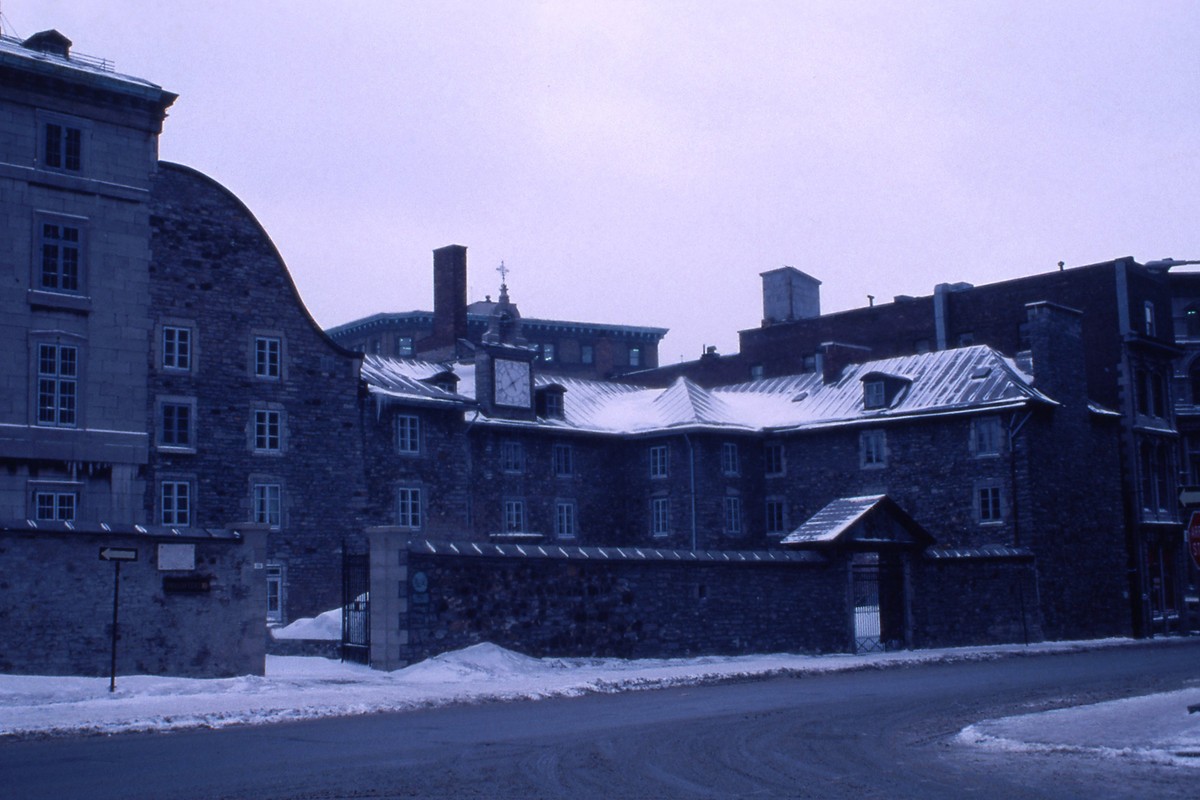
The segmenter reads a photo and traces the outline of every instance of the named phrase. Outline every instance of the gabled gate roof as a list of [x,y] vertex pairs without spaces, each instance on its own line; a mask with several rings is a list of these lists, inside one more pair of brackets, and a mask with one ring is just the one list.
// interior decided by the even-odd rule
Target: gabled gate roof
[[869,550],[885,548],[922,549],[935,543],[934,537],[887,495],[880,495],[840,498],[828,504],[782,540],[781,545],[799,549],[838,548]]

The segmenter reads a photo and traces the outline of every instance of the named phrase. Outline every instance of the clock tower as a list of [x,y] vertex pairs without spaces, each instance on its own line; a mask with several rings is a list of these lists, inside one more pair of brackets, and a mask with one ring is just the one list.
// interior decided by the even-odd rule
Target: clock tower
[[[534,398],[533,364],[537,351],[528,345],[521,333],[521,324],[519,312],[509,299],[506,283],[501,283],[499,301],[492,311],[488,329],[476,354],[476,399],[489,416],[533,421],[536,417]],[[501,268],[502,277],[507,270],[502,263]]]

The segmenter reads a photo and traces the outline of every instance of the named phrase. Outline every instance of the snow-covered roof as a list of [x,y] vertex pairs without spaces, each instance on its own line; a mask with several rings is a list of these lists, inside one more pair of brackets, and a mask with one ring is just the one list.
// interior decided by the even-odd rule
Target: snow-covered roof
[[785,544],[833,542],[847,531],[871,509],[884,499],[885,495],[880,494],[868,496],[841,498],[828,504],[781,541]]
[[861,543],[870,542],[876,544],[887,541],[893,544],[926,546],[933,543],[933,538],[906,512],[885,494],[840,498],[829,503],[781,541],[784,546],[803,547],[829,545],[842,540],[851,540]]
[[[76,80],[85,78],[98,85],[132,94],[138,94],[157,99],[161,96],[174,99],[175,94],[163,92],[160,86],[143,79],[115,72],[111,63],[105,59],[73,52],[66,56],[26,47],[20,39],[3,34],[0,38],[0,62],[18,60],[28,69],[57,77],[70,76]],[[49,31],[42,34],[57,32]]]
[[799,551],[762,550],[750,551],[722,550],[702,551],[637,547],[585,547],[562,544],[501,544],[477,542],[438,542],[427,540],[417,540],[408,543],[408,549],[413,552],[482,557],[507,557],[610,561],[666,561],[732,563],[776,563],[789,562],[824,563],[824,557],[815,553]]
[[[363,359],[360,376],[367,384],[369,392],[375,396],[402,399],[410,403],[425,405],[463,406],[471,403],[471,397],[458,392],[450,392],[435,385],[439,378],[446,376],[460,377],[451,366],[416,359],[398,358],[387,358],[375,355],[365,355]],[[473,380],[470,391],[473,397]]]
[[[480,411],[477,421],[484,424],[531,425],[585,432],[633,435],[709,429],[751,433],[810,429],[838,425],[873,423],[893,419],[999,410],[1035,403],[1056,404],[1033,386],[1033,378],[1008,359],[986,345],[851,364],[835,382],[825,383],[818,372],[788,376],[707,389],[682,376],[665,389],[559,376],[536,376],[537,388],[558,384],[565,390],[562,419],[540,419],[536,423],[492,420]],[[474,365],[456,364],[452,368],[459,381],[457,396],[438,391],[424,382],[448,366],[414,360],[366,356],[362,373],[372,392],[404,400],[418,401],[438,397],[459,401],[475,397]],[[866,375],[893,375],[908,383],[888,407],[864,409],[862,380]]]

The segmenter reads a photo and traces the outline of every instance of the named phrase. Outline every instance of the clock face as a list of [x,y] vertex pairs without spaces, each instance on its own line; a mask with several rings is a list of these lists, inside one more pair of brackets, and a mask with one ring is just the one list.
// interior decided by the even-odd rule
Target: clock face
[[530,407],[530,367],[528,363],[501,359],[495,359],[494,364],[495,400],[497,404],[511,407],[526,408]]

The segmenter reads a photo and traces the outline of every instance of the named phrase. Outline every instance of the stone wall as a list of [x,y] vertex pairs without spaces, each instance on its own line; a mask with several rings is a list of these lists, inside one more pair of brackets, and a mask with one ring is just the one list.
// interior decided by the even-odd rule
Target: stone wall
[[389,670],[443,652],[487,641],[534,656],[674,657],[765,652],[845,652],[852,649],[847,562],[806,553],[648,551],[632,549],[414,543],[411,547],[393,531],[372,534],[372,665]]
[[[58,530],[0,531],[0,630],[4,630],[0,652],[0,673],[105,676],[110,672],[115,563],[100,560],[100,548],[133,548],[138,560],[121,563],[118,620],[117,673],[209,677],[264,674],[265,648],[263,609],[265,570],[259,568],[265,552],[265,534],[250,531],[241,538],[208,538],[68,531],[61,525]],[[160,544],[192,550],[195,569],[167,569],[169,553],[160,557]]]
[[951,550],[930,550],[922,557],[913,560],[911,571],[912,642],[915,648],[926,648],[1034,642],[1043,640],[1037,573],[1032,556],[1011,553],[982,554],[977,551],[959,554]]

